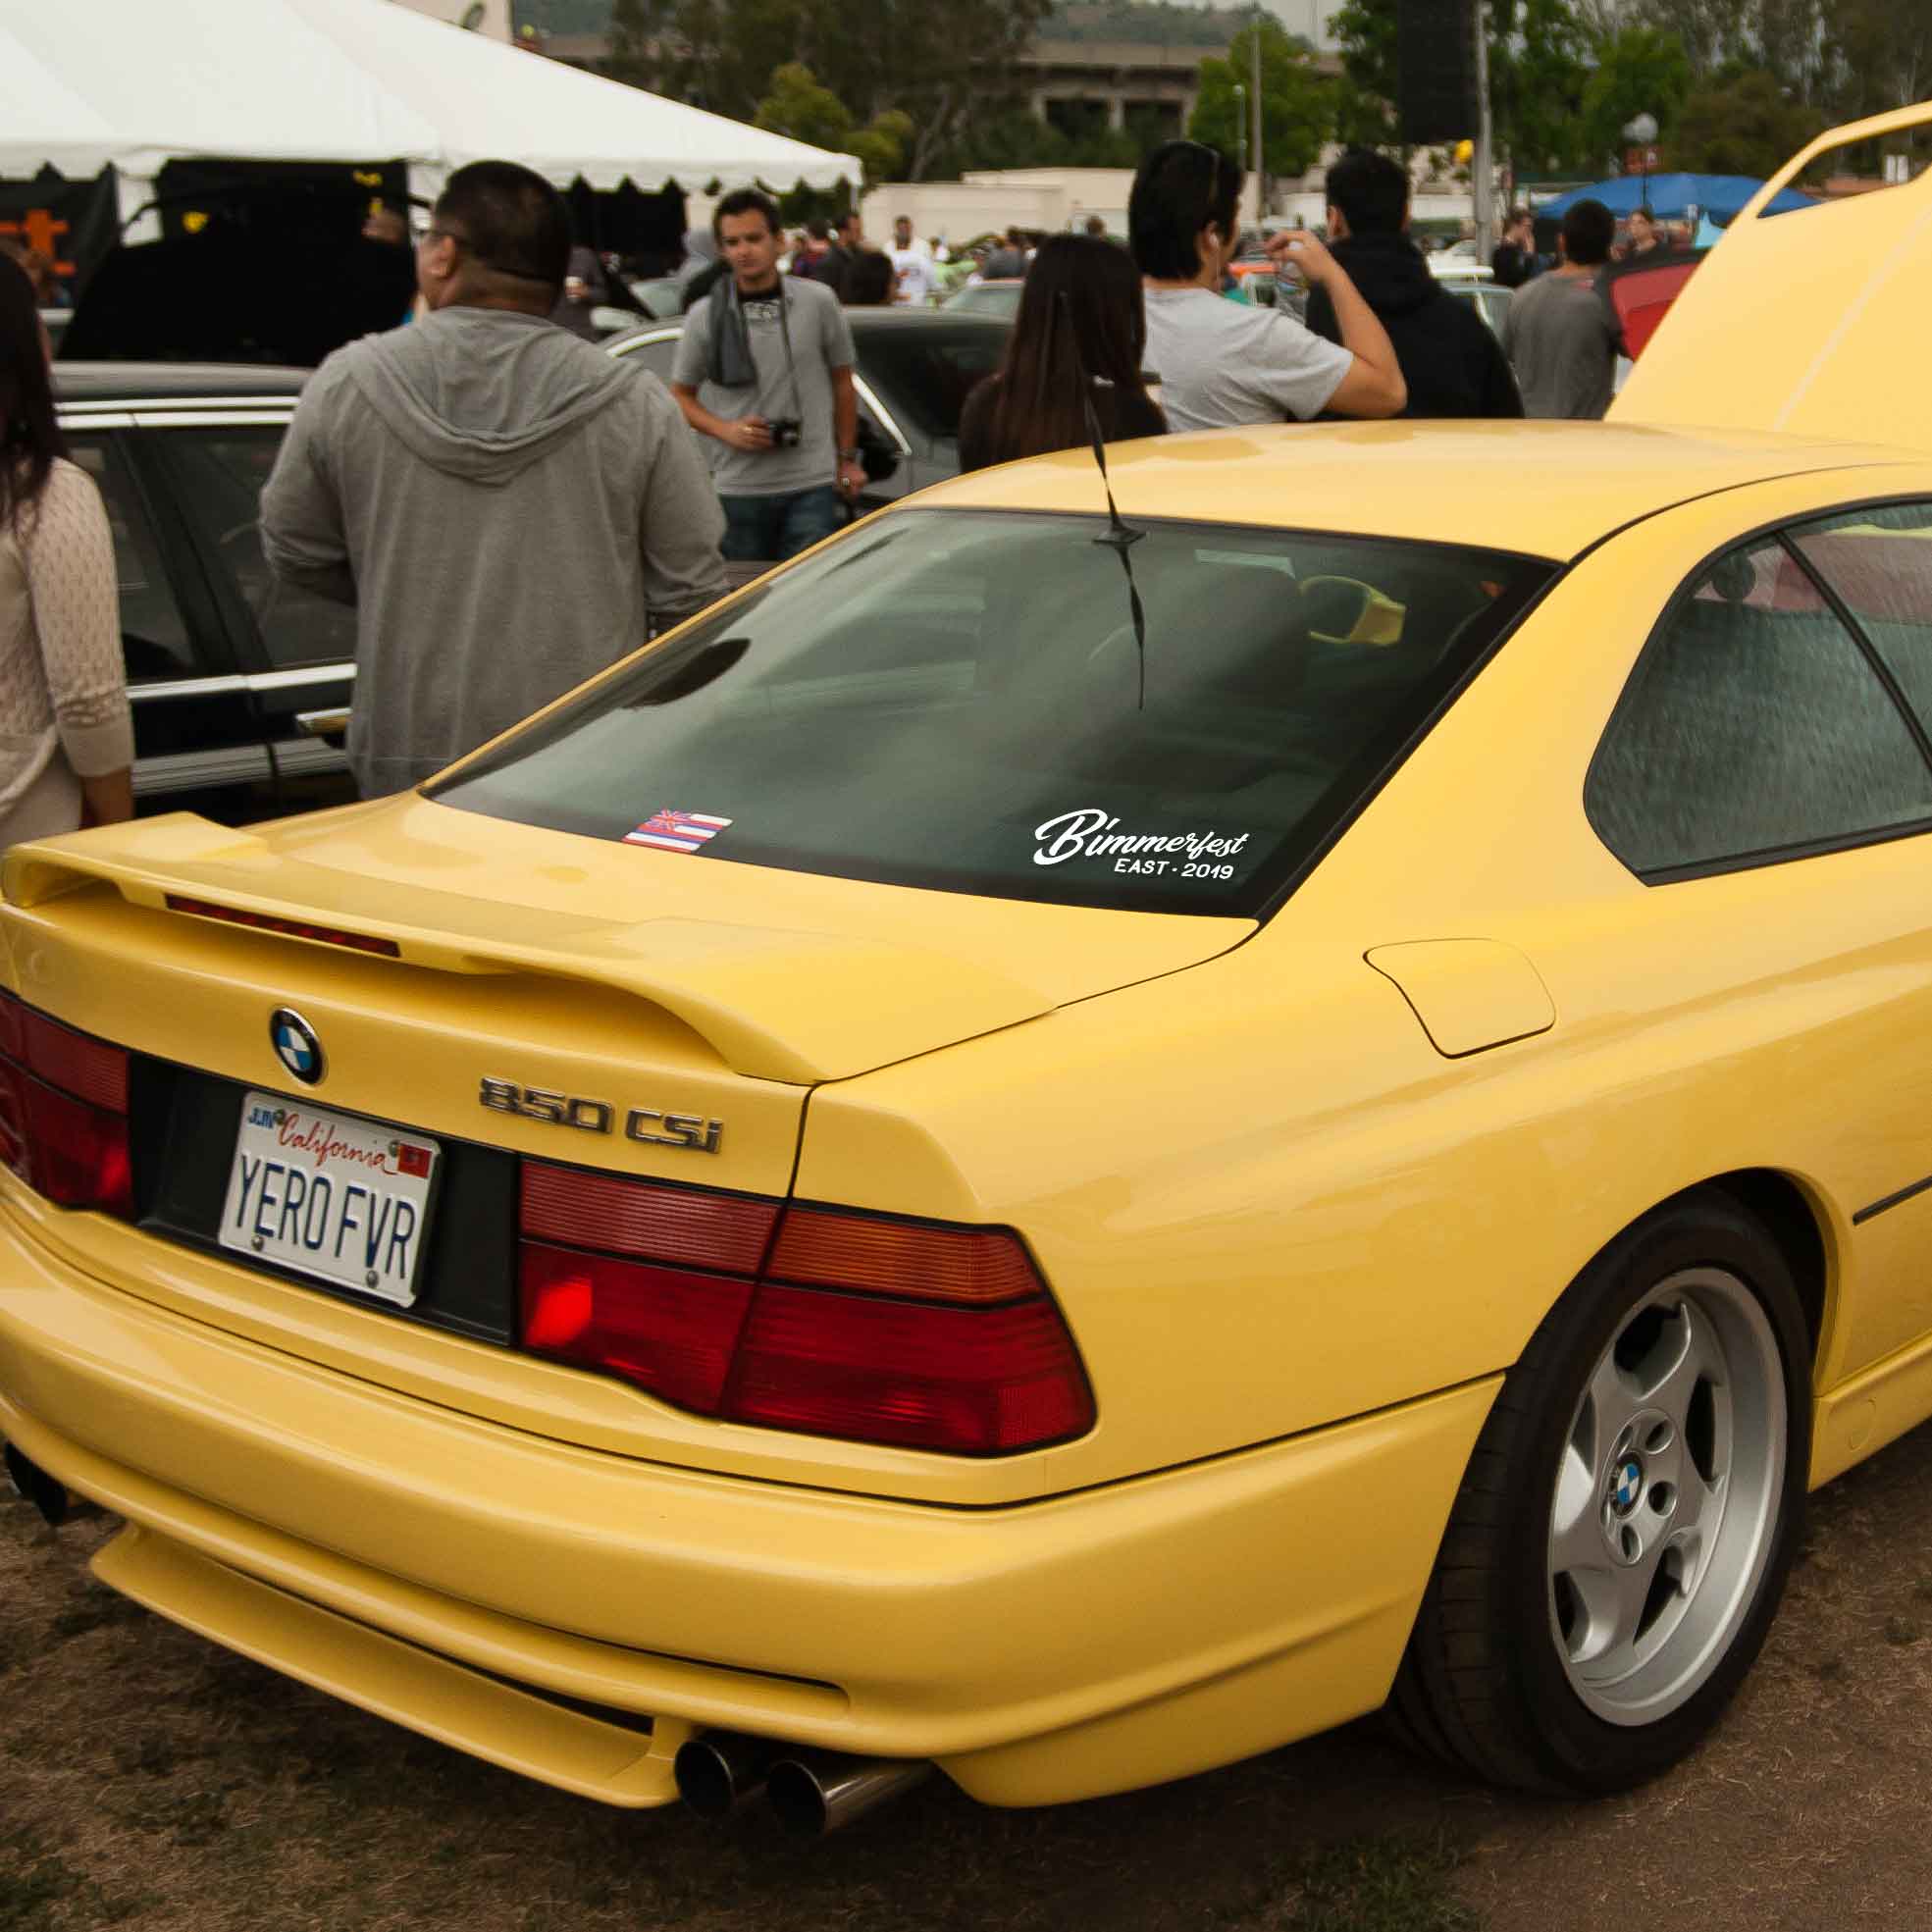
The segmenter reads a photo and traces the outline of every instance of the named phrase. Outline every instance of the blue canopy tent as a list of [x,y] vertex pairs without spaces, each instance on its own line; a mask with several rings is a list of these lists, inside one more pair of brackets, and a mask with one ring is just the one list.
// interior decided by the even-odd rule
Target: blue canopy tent
[[[1764,184],[1761,180],[1744,177],[1681,173],[1660,173],[1647,176],[1632,175],[1570,190],[1535,207],[1538,219],[1560,220],[1576,202],[1588,198],[1602,202],[1614,215],[1625,216],[1645,203],[1658,217],[1674,220],[1689,217],[1693,211],[1727,225]],[[1812,198],[1790,188],[1781,190],[1769,204],[1769,213],[1784,213],[1817,205]]]

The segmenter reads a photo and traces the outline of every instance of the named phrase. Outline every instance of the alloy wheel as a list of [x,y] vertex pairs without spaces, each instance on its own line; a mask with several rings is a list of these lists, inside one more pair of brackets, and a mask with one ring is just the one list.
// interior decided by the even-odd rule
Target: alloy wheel
[[1571,1688],[1596,1717],[1624,1726],[1651,1725],[1684,1705],[1716,1667],[1748,1613],[1771,1550],[1790,1439],[1779,1346],[1760,1300],[1738,1276],[1713,1267],[1676,1272],[1632,1305],[1587,1380],[1559,1452],[1546,1544],[1550,1630]]

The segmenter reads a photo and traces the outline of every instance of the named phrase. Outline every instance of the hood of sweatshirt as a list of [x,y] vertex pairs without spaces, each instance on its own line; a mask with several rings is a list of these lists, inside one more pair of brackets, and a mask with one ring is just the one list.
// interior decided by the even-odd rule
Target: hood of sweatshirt
[[360,342],[345,351],[347,378],[413,453],[440,471],[482,485],[500,488],[573,433],[605,405],[615,390],[637,380],[640,373],[541,317],[501,310],[450,306]]
[[1436,285],[1422,254],[1406,235],[1371,234],[1351,236],[1331,244],[1331,252],[1380,318],[1415,313],[1435,296]]

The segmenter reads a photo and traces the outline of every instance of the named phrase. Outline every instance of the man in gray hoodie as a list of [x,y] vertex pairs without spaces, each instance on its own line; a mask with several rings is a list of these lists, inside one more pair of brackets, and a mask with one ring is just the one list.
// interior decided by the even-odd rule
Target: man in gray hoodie
[[452,174],[417,250],[418,283],[428,312],[411,325],[364,339],[329,356],[306,389],[262,497],[263,547],[276,577],[358,606],[357,681],[347,748],[363,796],[386,795],[415,784],[638,647],[646,638],[648,612],[681,617],[723,593],[722,512],[698,444],[661,382],[549,324],[569,261],[570,230],[561,197],[541,177],[512,163],[479,162]]

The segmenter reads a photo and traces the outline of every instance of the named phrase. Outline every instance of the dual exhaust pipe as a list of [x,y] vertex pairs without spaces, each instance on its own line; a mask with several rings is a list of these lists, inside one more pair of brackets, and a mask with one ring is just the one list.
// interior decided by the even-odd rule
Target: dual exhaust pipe
[[797,1749],[732,1733],[707,1731],[689,1741],[676,1753],[674,1773],[680,1796],[688,1808],[707,1821],[724,1819],[762,1795],[783,1827],[796,1835],[817,1837],[835,1831],[915,1788],[932,1774],[932,1764],[922,1760],[871,1758]]

